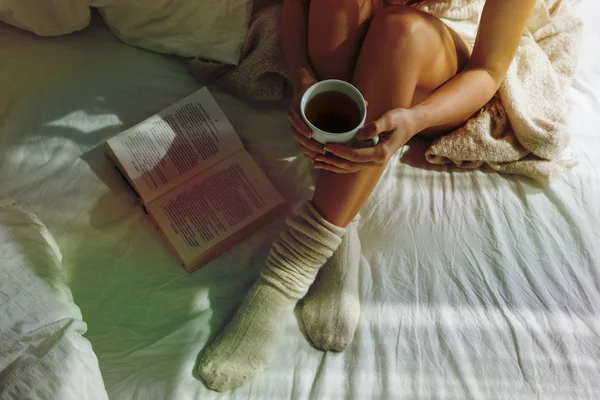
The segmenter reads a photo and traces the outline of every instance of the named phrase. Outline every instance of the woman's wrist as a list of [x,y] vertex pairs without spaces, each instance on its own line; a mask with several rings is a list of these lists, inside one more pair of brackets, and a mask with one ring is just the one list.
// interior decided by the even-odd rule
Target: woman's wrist
[[312,84],[306,84],[301,83],[293,85],[293,95],[296,96],[304,93],[311,85]]
[[317,82],[316,79],[315,81],[311,81],[301,82],[293,85],[293,92],[294,96],[304,93],[307,89],[315,83]]
[[296,79],[294,79],[292,83],[294,96],[295,95],[302,93],[311,86],[318,81],[315,75],[312,71],[307,68],[301,68],[299,72],[296,75]]
[[427,110],[417,105],[415,107],[408,109],[407,128],[411,133],[411,137],[415,135],[432,126],[431,122],[429,119]]

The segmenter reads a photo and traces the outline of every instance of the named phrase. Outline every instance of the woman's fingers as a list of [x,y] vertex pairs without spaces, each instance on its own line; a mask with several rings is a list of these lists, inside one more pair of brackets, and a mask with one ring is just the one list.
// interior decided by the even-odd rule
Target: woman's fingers
[[337,173],[344,174],[352,173],[357,172],[365,168],[372,166],[367,164],[355,164],[350,167],[344,168],[326,163],[322,162],[315,161],[313,164],[314,168],[319,169],[326,170]]
[[311,151],[315,153],[324,154],[324,145],[314,140],[308,138],[304,136],[293,127],[292,130],[292,135],[294,139],[298,142],[301,147],[304,147]]
[[348,171],[341,168],[337,167],[336,166],[321,162],[314,162],[313,166],[315,167],[313,168],[325,170],[337,173],[349,173],[353,171]]
[[352,162],[338,157],[330,154],[328,155],[317,155],[315,159],[315,167],[317,164],[325,164],[339,168],[339,169],[348,170],[352,168]]
[[315,161],[316,156],[321,153],[318,153],[314,152],[306,148],[301,145],[299,145],[301,151],[311,163]]
[[379,165],[374,162],[356,163],[330,154],[328,155],[317,155],[315,159],[315,167],[324,169],[333,170],[332,168],[336,170],[342,170],[346,172],[355,172],[364,168]]
[[356,163],[372,163],[381,164],[386,162],[390,156],[388,147],[386,143],[380,142],[378,145],[366,148],[352,148],[337,144],[327,144],[326,148],[326,152],[345,160]]
[[310,128],[306,125],[299,113],[296,106],[293,106],[288,113],[288,118],[291,123],[299,133],[306,138],[309,139],[311,138],[312,132]]

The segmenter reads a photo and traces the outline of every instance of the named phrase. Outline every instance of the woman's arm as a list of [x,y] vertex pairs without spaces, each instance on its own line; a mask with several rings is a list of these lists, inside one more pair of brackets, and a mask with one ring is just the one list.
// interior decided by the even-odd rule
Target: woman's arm
[[535,0],[487,0],[483,10],[478,33],[472,55],[465,69],[438,89],[424,101],[411,109],[415,126],[413,130],[417,133],[428,128],[450,128],[459,124],[485,105],[497,91],[515,55],[526,24],[535,4]]
[[282,18],[282,44],[285,59],[295,94],[302,92],[309,86],[317,81],[316,76],[310,64],[308,57],[307,45],[308,31],[308,2],[305,0],[284,0]]
[[355,172],[372,165],[385,165],[391,156],[413,136],[420,132],[447,130],[460,124],[484,106],[493,96],[498,89],[517,51],[526,24],[537,0],[487,0],[484,7],[474,48],[472,55],[464,70],[450,79],[436,90],[423,102],[410,108],[398,108],[390,110],[378,119],[366,125],[356,136],[363,141],[383,133],[377,146],[366,148],[352,148],[331,144],[325,145],[325,151],[332,153],[332,157],[328,155],[318,160],[328,163],[345,172]]

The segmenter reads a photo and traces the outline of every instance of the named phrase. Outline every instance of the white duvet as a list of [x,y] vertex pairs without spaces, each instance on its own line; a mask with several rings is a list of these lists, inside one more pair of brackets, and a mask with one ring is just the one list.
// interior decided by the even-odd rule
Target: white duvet
[[96,356],[89,341],[82,337],[86,330],[86,325],[82,320],[80,309],[74,303],[61,266],[61,254],[52,236],[37,217],[17,206],[14,201],[0,199],[0,398],[4,400],[45,399],[78,400],[82,399],[103,400],[107,397]]
[[[206,389],[193,373],[198,352],[216,335],[252,283],[283,221],[278,219],[197,272],[188,275],[155,232],[124,183],[103,156],[101,145],[109,138],[199,88],[182,61],[120,44],[98,20],[86,31],[62,38],[44,39],[0,25],[0,191],[36,213],[56,238],[76,304],[80,306],[110,399],[281,399],[371,399],[466,399],[597,398],[600,388],[600,137],[600,52],[598,48],[600,5],[594,0],[585,0],[576,8],[587,24],[580,68],[573,85],[572,147],[580,164],[548,187],[540,187],[526,180],[483,170],[468,172],[428,165],[423,158],[425,143],[415,141],[393,159],[364,210],[359,232],[363,245],[360,288],[363,311],[354,341],[344,353],[324,353],[313,348],[302,334],[298,318],[286,319],[286,335],[272,365],[250,384],[221,395]],[[244,141],[245,145],[292,205],[309,196],[314,177],[290,136],[284,106],[249,105],[220,92],[214,94]]]

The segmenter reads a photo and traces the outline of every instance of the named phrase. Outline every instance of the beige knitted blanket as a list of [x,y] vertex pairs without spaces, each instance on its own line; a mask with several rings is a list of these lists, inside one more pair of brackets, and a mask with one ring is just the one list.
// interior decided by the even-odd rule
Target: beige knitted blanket
[[[475,169],[485,164],[499,172],[525,175],[541,182],[554,178],[575,165],[575,161],[569,154],[568,114],[568,90],[575,71],[581,21],[571,14],[564,0],[538,0],[521,41],[519,49],[496,96],[463,126],[432,142],[425,154],[427,161],[434,164],[453,164],[461,168]],[[227,66],[196,59],[189,64],[196,77],[206,84],[213,83],[243,98],[250,100],[280,100],[286,95],[289,87],[280,41],[279,28],[281,6],[270,0],[263,0],[257,4],[239,67]],[[485,0],[454,0],[423,7],[422,10],[437,16],[472,44],[475,40],[479,20]]]

